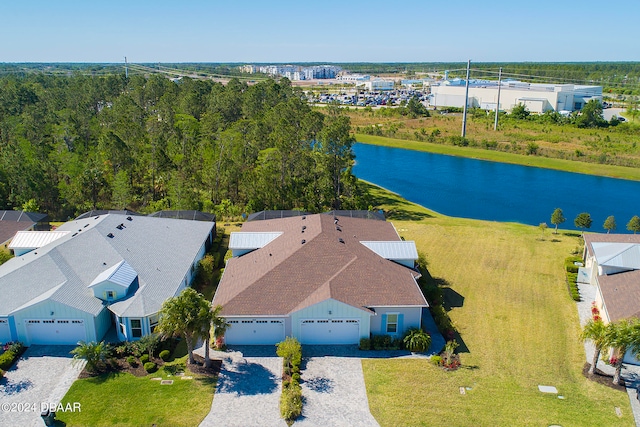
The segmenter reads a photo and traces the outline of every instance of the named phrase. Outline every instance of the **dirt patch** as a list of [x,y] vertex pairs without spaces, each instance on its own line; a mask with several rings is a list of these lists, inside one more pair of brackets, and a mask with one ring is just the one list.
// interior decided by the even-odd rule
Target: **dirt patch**
[[207,368],[204,365],[204,358],[194,353],[195,364],[188,364],[188,370],[196,374],[211,376],[216,376],[219,374],[222,364],[222,360],[218,359],[211,359],[211,367]]
[[582,372],[583,376],[590,380],[614,389],[620,391],[626,392],[625,384],[623,379],[621,379],[621,385],[616,385],[612,383],[613,376],[604,373],[596,368],[595,373],[591,375],[588,372],[591,366],[589,363],[585,363]]

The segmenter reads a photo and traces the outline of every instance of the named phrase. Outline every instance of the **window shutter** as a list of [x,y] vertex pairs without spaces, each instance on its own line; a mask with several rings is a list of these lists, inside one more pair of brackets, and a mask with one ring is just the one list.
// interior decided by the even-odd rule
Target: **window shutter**
[[382,332],[384,334],[388,333],[387,332],[387,315],[385,314],[383,314],[381,318],[381,325],[380,332]]
[[397,327],[397,334],[399,335],[403,335],[404,331],[403,326],[403,314],[398,314]]

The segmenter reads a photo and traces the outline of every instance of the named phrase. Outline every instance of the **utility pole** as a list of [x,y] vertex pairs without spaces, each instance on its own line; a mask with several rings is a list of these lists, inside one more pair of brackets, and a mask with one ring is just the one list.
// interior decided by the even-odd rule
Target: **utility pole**
[[125,65],[125,76],[128,80],[128,69],[127,58],[125,55],[124,59]]
[[499,72],[498,88],[497,99],[495,114],[494,129],[495,132],[497,129],[498,121],[499,109],[500,101],[501,81],[502,67],[500,67]]
[[463,112],[462,135],[463,138],[465,138],[466,134],[467,109],[468,99],[469,86],[470,68],[470,60],[468,60],[467,68],[466,73],[465,97],[465,99]]

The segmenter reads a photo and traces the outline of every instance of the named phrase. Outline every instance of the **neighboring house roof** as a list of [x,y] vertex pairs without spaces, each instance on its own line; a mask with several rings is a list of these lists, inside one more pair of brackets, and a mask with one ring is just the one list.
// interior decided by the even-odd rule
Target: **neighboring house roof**
[[0,244],[4,244],[11,240],[15,235],[19,231],[27,230],[33,227],[38,223],[44,221],[48,218],[48,214],[43,214],[31,212],[8,210],[0,210]]
[[414,260],[418,259],[418,255],[415,242],[411,241],[361,241],[361,243],[383,258],[392,260],[403,259],[412,259]]
[[203,212],[195,210],[166,210],[160,211],[147,215],[153,217],[170,218],[191,220],[206,221],[210,221],[212,222],[216,220],[215,214]]
[[248,216],[247,221],[248,222],[281,218],[285,218],[299,216],[304,216],[309,214],[303,211],[293,210],[271,210],[269,211],[262,211],[253,213]]
[[159,311],[163,301],[178,292],[200,249],[211,232],[215,223],[137,216],[129,218],[125,215],[110,214],[67,222],[56,230],[70,232],[55,241],[25,255],[11,259],[0,267],[0,315],[5,315],[44,299],[49,299],[95,315],[103,309],[103,302],[94,296],[93,291],[88,287],[97,277],[125,261],[138,275],[138,286],[134,294],[111,305],[110,309],[122,317],[142,317]]
[[26,222],[37,223],[43,221],[48,218],[48,215],[46,214],[31,212],[11,210],[0,210],[0,221],[9,221]]
[[598,276],[598,282],[605,304],[610,321],[614,322],[621,319],[632,317],[640,317],[640,270],[626,272],[617,274]]
[[332,215],[317,214],[268,220],[248,222],[243,225],[243,233],[281,232],[282,234],[261,248],[229,260],[212,303],[223,305],[223,315],[285,315],[331,298],[361,309],[378,306],[428,306],[415,280],[420,274],[416,271],[383,258],[365,246],[360,241],[401,241],[391,223],[339,216],[337,225]]
[[597,280],[604,302],[608,316],[611,322],[630,317],[640,317],[640,235],[624,234],[607,234],[585,233],[584,238],[588,256],[595,257],[598,266],[614,267],[614,271],[627,270],[611,274],[602,274],[597,276]]
[[13,249],[30,249],[39,248],[48,244],[70,233],[69,231],[18,231],[7,248]]
[[130,216],[143,216],[143,214],[140,214],[134,211],[126,210],[92,210],[84,213],[78,216],[75,220],[90,218],[103,215],[110,214],[114,214]]

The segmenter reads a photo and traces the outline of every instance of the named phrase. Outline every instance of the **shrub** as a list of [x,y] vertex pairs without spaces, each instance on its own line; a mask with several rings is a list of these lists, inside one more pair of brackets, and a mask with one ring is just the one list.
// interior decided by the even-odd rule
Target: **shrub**
[[371,348],[371,339],[367,338],[362,338],[361,337],[359,346],[360,350],[370,350]]
[[433,355],[435,356],[431,356],[430,359],[431,363],[432,363],[437,366],[440,366],[442,363],[442,357],[437,355]]
[[5,374],[4,370],[0,369],[0,378],[1,380],[4,376],[4,372]]
[[302,391],[300,385],[296,383],[291,383],[289,387],[284,388],[280,400],[280,410],[282,418],[288,421],[293,421],[301,415],[302,411]]
[[302,358],[302,349],[300,344],[295,338],[291,337],[287,337],[285,340],[277,344],[277,355],[283,358],[283,365],[286,371],[291,372],[292,368],[300,366]]
[[157,369],[157,365],[153,362],[146,362],[148,363],[144,363],[144,368],[146,372],[151,373],[155,372]]
[[431,336],[420,328],[410,328],[407,332],[403,340],[404,345],[409,351],[414,352],[423,352],[427,350],[431,344]]
[[174,375],[179,372],[184,372],[186,369],[186,362],[175,362],[173,363],[164,365],[164,370],[168,373],[172,375]]
[[454,329],[453,325],[444,307],[442,306],[431,306],[431,312],[435,321],[436,325],[441,332]]
[[159,353],[159,357],[165,362],[169,360],[171,354],[169,350],[164,350]]
[[133,366],[137,365],[137,364],[136,360],[134,356],[127,356],[126,360],[129,365]]
[[13,363],[15,355],[11,352],[7,351],[1,355],[0,356],[0,369],[4,370],[8,370],[11,366]]
[[140,357],[140,361],[143,365],[147,365],[145,364],[150,361],[149,355],[145,353]]
[[293,373],[292,376],[292,381],[298,382],[299,383],[301,379],[301,375],[298,373]]

